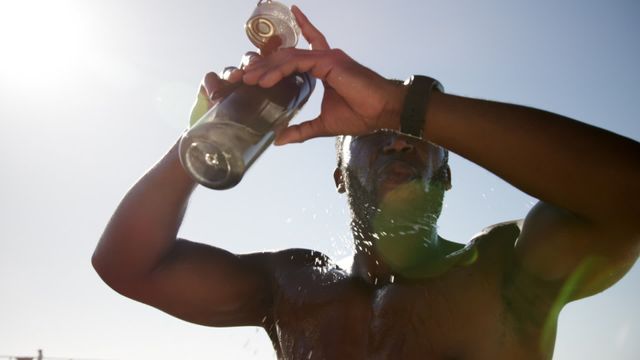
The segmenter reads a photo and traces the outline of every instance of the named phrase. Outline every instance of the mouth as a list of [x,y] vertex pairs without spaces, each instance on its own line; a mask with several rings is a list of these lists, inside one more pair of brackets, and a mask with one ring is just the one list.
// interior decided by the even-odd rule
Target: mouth
[[416,167],[404,161],[394,160],[383,165],[378,172],[378,176],[379,182],[391,185],[396,184],[403,184],[421,178]]

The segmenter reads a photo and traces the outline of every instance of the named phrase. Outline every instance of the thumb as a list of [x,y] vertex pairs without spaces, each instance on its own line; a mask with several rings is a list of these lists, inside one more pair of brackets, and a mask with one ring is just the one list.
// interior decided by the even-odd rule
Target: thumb
[[292,125],[280,131],[276,138],[274,143],[279,146],[291,143],[300,143],[312,138],[328,136],[334,135],[327,130],[321,118],[318,117],[312,120],[305,121],[299,124]]

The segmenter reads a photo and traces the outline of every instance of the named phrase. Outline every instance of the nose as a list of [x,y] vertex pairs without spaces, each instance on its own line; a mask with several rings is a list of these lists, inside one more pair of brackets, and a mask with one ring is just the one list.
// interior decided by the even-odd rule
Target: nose
[[387,141],[383,148],[383,153],[386,155],[390,155],[396,153],[407,153],[412,151],[416,148],[412,143],[408,141],[406,137],[400,136],[391,136]]

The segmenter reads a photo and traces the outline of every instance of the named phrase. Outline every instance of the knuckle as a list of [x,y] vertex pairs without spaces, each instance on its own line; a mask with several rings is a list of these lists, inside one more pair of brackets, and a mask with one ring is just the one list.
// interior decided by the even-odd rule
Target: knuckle
[[203,78],[203,83],[210,83],[219,80],[219,77],[217,73],[213,72],[207,72]]
[[255,52],[252,51],[248,51],[250,52],[245,53],[241,60],[241,67],[245,67],[250,64],[256,62],[259,58],[259,54]]
[[214,72],[208,72],[204,77],[201,85],[204,89],[208,95],[209,95],[217,90],[216,89],[220,87],[221,84],[221,80],[218,74]]
[[220,76],[222,79],[227,79],[231,73],[238,69],[237,67],[233,66],[228,66],[224,68],[221,73]]
[[233,66],[228,66],[224,68],[222,72],[224,74],[229,73],[237,69],[237,67]]
[[344,63],[347,58],[348,58],[346,54],[343,50],[339,49],[330,49],[329,52],[328,58],[329,62],[334,64],[335,65],[342,63]]
[[346,54],[342,49],[338,48],[334,48],[330,50],[330,51],[334,57],[338,58],[342,58],[346,57]]

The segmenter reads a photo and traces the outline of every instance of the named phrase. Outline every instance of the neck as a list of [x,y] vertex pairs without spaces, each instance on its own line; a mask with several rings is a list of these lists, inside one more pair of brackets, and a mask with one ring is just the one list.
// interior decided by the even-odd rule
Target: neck
[[372,285],[385,285],[406,278],[411,278],[417,269],[422,274],[430,274],[441,268],[447,252],[443,250],[443,242],[447,241],[440,238],[437,233],[435,224],[431,226],[398,224],[388,224],[382,227],[367,226],[367,230],[355,224],[363,224],[360,222],[352,221],[352,227],[356,248],[352,269],[352,273]]
[[358,181],[348,177],[351,190],[348,193],[352,219],[351,226],[356,247],[356,252],[352,269],[353,274],[371,284],[377,285],[404,279],[413,279],[439,275],[452,266],[451,257],[446,256],[451,252],[452,243],[440,238],[437,233],[437,220],[440,214],[445,187],[439,182],[431,182],[427,185],[420,181],[413,181],[398,187],[384,194],[380,200],[375,193],[368,193]]

